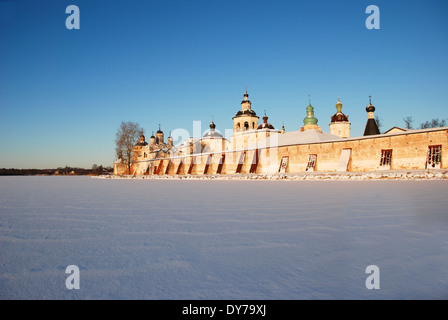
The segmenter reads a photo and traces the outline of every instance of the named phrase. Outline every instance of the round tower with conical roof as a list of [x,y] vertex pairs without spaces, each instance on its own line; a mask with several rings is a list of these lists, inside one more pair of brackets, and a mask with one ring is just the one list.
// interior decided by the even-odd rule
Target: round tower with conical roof
[[368,113],[368,118],[363,136],[369,135],[373,135],[380,134],[380,132],[377,124],[374,118],[374,114],[375,108],[372,104],[371,101],[371,96],[369,96],[369,104],[366,108],[366,112]]

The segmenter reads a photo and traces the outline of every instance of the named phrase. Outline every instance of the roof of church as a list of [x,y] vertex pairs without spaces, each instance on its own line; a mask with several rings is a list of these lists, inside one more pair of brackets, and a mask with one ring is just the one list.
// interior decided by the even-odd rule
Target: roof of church
[[337,112],[331,117],[331,123],[338,122],[348,122],[348,116],[343,113],[342,112],[342,103],[340,102],[340,98],[338,98],[338,102],[336,104],[336,108]]
[[380,134],[380,132],[379,130],[376,122],[375,119],[370,118],[369,120],[368,118],[365,129],[363,136],[370,135]]
[[274,126],[269,123],[263,123],[259,125],[257,129],[259,130],[264,129],[273,129],[275,130]]
[[222,138],[222,136],[219,132],[214,130],[211,130],[207,132],[203,135],[204,140],[206,138]]
[[205,139],[210,138],[222,138],[221,132],[215,131],[216,126],[214,122],[213,123],[213,119],[212,121],[209,127],[210,127],[210,130],[203,135],[204,140]]
[[349,121],[347,115],[341,112],[336,112],[331,118],[331,122],[347,122]]
[[246,116],[259,117],[257,116],[256,116],[256,112],[254,110],[250,109],[246,110],[239,110],[236,114],[234,118],[239,117]]
[[408,131],[413,129],[408,129],[395,126],[393,127],[383,133],[386,134],[392,131],[393,129],[394,131],[395,132],[403,132]]
[[298,131],[286,132],[283,134],[277,133],[271,134],[271,136],[265,139],[259,141],[255,144],[252,147],[265,148],[263,147],[283,146],[299,144],[319,143],[320,142],[335,141],[344,140],[341,137],[324,132],[320,132],[315,129],[311,129],[302,132]]
[[[370,114],[366,124],[365,130],[363,136],[372,135],[380,134],[380,132],[376,121],[373,117],[373,114],[371,118],[370,119]],[[374,114],[372,113],[375,111],[375,107],[372,105],[371,100],[371,96],[369,96],[369,104],[366,108],[366,112]]]
[[266,114],[266,112],[265,110],[265,114],[263,118],[263,123],[259,125],[257,129],[259,130],[264,129],[273,129],[275,130],[274,126],[267,122],[268,118]]

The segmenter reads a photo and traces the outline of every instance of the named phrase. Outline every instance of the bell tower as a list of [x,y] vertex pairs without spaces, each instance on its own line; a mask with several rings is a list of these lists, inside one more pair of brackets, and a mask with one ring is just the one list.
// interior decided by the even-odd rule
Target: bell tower
[[249,99],[249,95],[246,88],[243,101],[241,103],[241,108],[236,114],[233,118],[234,122],[234,133],[243,132],[251,130],[256,130],[258,127],[258,121],[259,117],[256,114],[251,108],[251,102]]

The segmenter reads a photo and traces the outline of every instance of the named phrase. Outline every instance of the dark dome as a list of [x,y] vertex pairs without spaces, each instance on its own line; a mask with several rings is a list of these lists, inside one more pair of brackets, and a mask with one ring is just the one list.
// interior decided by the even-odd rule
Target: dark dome
[[263,123],[259,125],[257,129],[259,130],[262,129],[275,129],[271,124],[267,122],[268,120],[268,118],[265,111],[265,114],[263,118]]
[[267,123],[263,123],[259,125],[257,129],[259,130],[262,129],[275,129],[271,124]]
[[370,105],[366,107],[366,111],[369,112],[374,112],[375,111],[375,107],[373,105],[369,104]]
[[249,115],[247,116],[256,116],[256,115],[255,111],[251,110],[240,110],[236,113],[235,117],[245,116]]
[[140,137],[139,142],[135,145],[138,146],[144,146],[148,144],[145,140],[145,138],[144,134],[141,134]]
[[366,111],[369,112],[373,112],[375,111],[375,107],[372,105],[371,100],[371,96],[369,96],[369,104],[366,108]]
[[347,116],[345,114],[341,113],[337,113],[335,114],[331,117],[331,121],[332,123],[335,122],[347,122],[349,121]]
[[215,131],[216,126],[213,121],[212,121],[210,125],[210,130],[206,133],[204,134],[203,138],[222,138],[222,136],[219,132]]

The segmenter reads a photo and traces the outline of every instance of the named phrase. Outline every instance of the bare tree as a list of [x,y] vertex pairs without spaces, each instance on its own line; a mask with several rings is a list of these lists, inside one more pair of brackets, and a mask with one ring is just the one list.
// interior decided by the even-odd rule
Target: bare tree
[[414,121],[412,117],[413,116],[409,116],[405,118],[403,118],[403,120],[405,124],[405,128],[408,129],[413,129],[413,121]]
[[381,132],[382,122],[382,118],[380,118],[377,116],[375,116],[375,121],[377,125],[379,131]]
[[447,124],[445,119],[432,119],[431,121],[427,121],[420,124],[420,129],[433,128],[439,127],[443,127]]
[[140,135],[144,132],[143,128],[137,123],[133,122],[122,122],[119,128],[116,133],[115,143],[116,145],[116,154],[119,159],[120,157],[125,164],[126,162],[128,174],[130,174],[130,166],[132,161],[132,157],[133,147],[138,143]]

